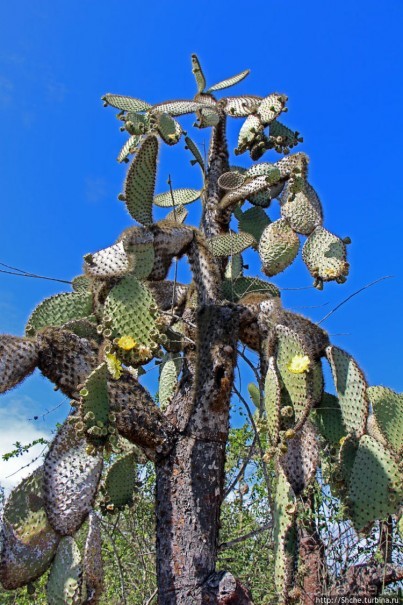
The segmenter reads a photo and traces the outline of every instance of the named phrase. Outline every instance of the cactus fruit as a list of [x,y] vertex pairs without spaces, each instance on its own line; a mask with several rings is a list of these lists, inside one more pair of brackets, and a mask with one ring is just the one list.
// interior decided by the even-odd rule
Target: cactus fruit
[[403,479],[397,463],[389,451],[369,435],[363,435],[360,440],[350,477],[348,495],[351,506],[351,515],[354,524],[360,531],[377,519],[383,519],[396,510],[397,504],[403,495]]
[[250,233],[254,237],[257,242],[259,242],[261,236],[266,227],[269,225],[271,221],[263,209],[258,207],[252,207],[247,210],[241,214],[238,220],[238,225],[239,231]]
[[234,233],[233,231],[225,234],[214,236],[208,240],[208,244],[211,251],[214,256],[232,256],[241,252],[252,246],[256,246],[256,240],[250,233],[242,232]]
[[67,536],[60,541],[49,575],[46,589],[47,593],[48,605],[82,605],[86,599],[86,591],[83,585],[83,576],[82,563],[80,551],[73,537]]
[[116,512],[122,509],[126,506],[133,506],[133,494],[137,479],[135,463],[135,457],[134,453],[129,453],[117,459],[109,468],[102,487],[103,499],[101,503],[102,512]]
[[126,206],[129,213],[135,220],[144,225],[148,225],[152,224],[152,209],[157,167],[157,158],[159,145],[157,137],[150,135],[143,139],[131,164],[126,177],[124,194]]
[[151,108],[151,105],[144,101],[130,97],[108,93],[101,98],[105,104],[114,107],[123,111],[135,111],[133,112],[143,111]]
[[33,336],[40,330],[45,327],[52,326],[56,327],[62,325],[71,320],[89,316],[92,312],[92,298],[90,292],[80,291],[76,292],[64,293],[49,297],[40,303],[33,312],[27,322],[26,331],[26,336]]
[[83,577],[87,591],[87,599],[85,605],[98,605],[101,596],[103,591],[104,581],[104,573],[101,553],[102,541],[100,523],[98,518],[94,511],[90,511],[88,519],[88,531],[84,548],[83,565]]
[[72,422],[75,416],[67,418],[53,441],[44,462],[44,480],[43,487],[46,513],[52,526],[60,535],[72,535],[79,529],[92,508],[100,479],[103,463],[102,451],[95,451],[92,456],[86,453],[87,442],[84,436],[80,435],[77,428],[78,422]]
[[274,357],[270,357],[265,381],[265,408],[270,442],[272,446],[277,445],[279,437],[280,423],[281,393],[281,387]]
[[374,416],[380,431],[389,446],[396,454],[401,456],[403,453],[403,395],[399,394],[388,388],[380,386],[376,386],[367,388],[367,393],[369,401],[372,406]]
[[209,93],[227,88],[237,84],[249,75],[250,71],[249,69],[243,71],[236,75],[219,82],[210,87],[205,93]]
[[367,387],[364,375],[352,357],[342,350],[334,346],[330,346],[326,348],[326,355],[330,365],[342,415],[343,423],[348,433],[352,433],[358,438],[362,436],[365,430],[368,414],[368,397],[366,392]]
[[201,192],[200,190],[192,189],[187,189],[183,188],[181,189],[177,189],[159,194],[154,197],[153,202],[156,205],[160,207],[169,207],[185,205],[193,202],[200,198]]
[[26,338],[15,337],[10,335],[0,335],[0,393],[4,393],[19,383],[26,377],[33,372],[37,364],[39,355],[39,349],[37,343]]
[[273,537],[274,539],[275,583],[278,595],[283,598],[287,593],[292,581],[293,571],[293,564],[296,548],[296,537],[295,527],[296,507],[295,496],[291,487],[282,469],[278,469],[277,480],[277,485],[274,497],[273,506],[273,516],[274,524]]
[[300,244],[299,238],[284,219],[279,219],[266,227],[261,236],[259,243],[259,254],[262,261],[262,270],[268,276],[273,276],[285,270],[295,259],[298,253]]
[[297,192],[291,192],[288,184],[285,185],[280,199],[281,211],[281,216],[286,219],[293,230],[298,233],[306,235],[310,235],[316,227],[322,225],[323,217],[322,207],[318,196],[312,186],[304,181]]
[[349,266],[346,260],[346,245],[343,240],[332,234],[321,226],[317,226],[309,236],[304,245],[302,251],[302,257],[309,271],[313,277],[322,281],[343,280],[348,274],[349,270]]
[[220,103],[223,107],[224,111],[228,116],[235,117],[246,117],[250,115],[255,113],[263,97],[247,95],[249,96],[228,97],[224,98]]
[[43,469],[41,466],[20,483],[11,493],[4,508],[3,517],[3,542],[0,566],[0,580],[5,589],[11,590],[25,585],[41,576],[48,568],[55,554],[60,537],[50,525],[44,509],[43,494]]
[[331,444],[337,446],[342,438],[346,437],[347,433],[343,421],[342,413],[338,399],[334,395],[327,393],[323,393],[322,399],[312,412],[313,420],[321,435]]

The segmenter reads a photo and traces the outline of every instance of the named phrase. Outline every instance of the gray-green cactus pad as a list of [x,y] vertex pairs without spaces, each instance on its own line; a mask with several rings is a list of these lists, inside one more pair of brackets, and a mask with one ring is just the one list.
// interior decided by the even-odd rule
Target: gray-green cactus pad
[[262,261],[264,273],[269,276],[273,276],[285,270],[295,259],[298,253],[300,244],[299,238],[284,219],[279,219],[266,227],[261,236],[259,243],[259,254]]
[[157,117],[156,123],[158,132],[165,143],[169,145],[174,145],[178,142],[180,138],[182,133],[182,129],[180,125],[173,117],[166,113],[160,113]]
[[108,417],[110,409],[107,384],[108,372],[106,363],[104,362],[97,367],[88,377],[85,382],[81,394],[80,412],[85,425],[88,439],[96,443],[100,443],[106,439],[108,423]]
[[273,503],[273,511],[274,527],[273,536],[274,542],[275,582],[277,593],[283,597],[287,594],[292,579],[293,569],[293,561],[296,550],[295,527],[296,505],[295,496],[291,487],[282,469],[278,469],[277,480],[277,485]]
[[102,452],[97,451],[92,455],[87,454],[87,441],[78,430],[78,422],[73,422],[70,416],[64,423],[52,443],[44,463],[44,491],[45,507],[50,523],[56,531],[63,535],[74,534],[84,521],[93,505],[102,470],[103,462]]
[[28,339],[6,335],[0,335],[0,393],[3,393],[15,386],[35,369],[38,360],[39,350],[38,345],[34,342]]
[[81,557],[79,549],[73,538],[69,537],[64,537],[60,542],[49,576],[46,589],[47,593],[48,605],[82,605],[86,598],[85,586],[83,586],[82,578],[83,574]]
[[106,277],[115,277],[122,276],[128,273],[131,268],[130,260],[125,250],[123,242],[119,241],[118,243],[94,253],[85,256],[85,270],[88,275],[101,278]]
[[223,107],[226,114],[232,117],[246,117],[253,113],[255,113],[263,97],[248,95],[242,95],[244,96],[227,97],[221,101]]
[[325,229],[321,226],[317,226],[309,236],[304,245],[302,251],[302,257],[311,275],[324,281],[330,281],[345,278],[348,274],[349,270],[349,266],[346,260],[346,245],[342,240]]
[[271,222],[269,218],[263,208],[257,206],[248,209],[240,215],[238,219],[238,223],[239,231],[245,232],[251,234],[258,243],[265,229]]
[[136,458],[134,453],[129,453],[117,459],[108,470],[102,489],[104,496],[104,501],[103,506],[112,512],[133,504],[133,495],[137,479],[135,463]]
[[243,71],[236,75],[221,81],[217,83],[210,87],[206,92],[208,93],[227,88],[235,85],[240,82],[249,75],[250,71],[249,69]]
[[178,377],[181,370],[182,358],[175,354],[168,353],[163,357],[160,367],[159,390],[159,402],[162,409],[165,409],[170,402],[172,397],[175,392],[178,381]]
[[323,393],[322,399],[317,407],[313,411],[312,418],[321,435],[330,443],[334,445],[339,445],[341,439],[347,435],[346,429],[344,425],[341,408],[337,397],[328,393]]
[[152,134],[144,138],[132,162],[128,171],[125,183],[125,198],[126,206],[130,214],[135,220],[144,225],[149,225],[153,223],[152,210],[157,167],[157,160],[159,145],[157,137]]
[[228,232],[230,233],[214,236],[208,240],[209,248],[214,256],[231,256],[239,253],[252,246],[256,246],[257,243],[254,237],[249,233],[237,232],[239,233]]
[[153,202],[156,205],[160,207],[169,207],[185,205],[193,202],[200,198],[201,192],[200,190],[192,189],[180,188],[182,189],[176,189],[159,194],[154,197]]
[[270,357],[268,364],[268,368],[265,381],[265,406],[269,437],[271,445],[277,445],[279,436],[280,422],[281,394],[281,387],[274,357]]
[[3,515],[3,542],[0,566],[0,581],[6,590],[11,590],[25,585],[41,576],[48,568],[55,554],[60,537],[50,525],[44,509],[43,494],[43,469],[41,466],[20,483],[11,493],[5,505]]
[[402,455],[403,451],[403,395],[399,394],[388,388],[380,386],[375,386],[367,388],[367,394],[373,410],[379,429],[386,440],[389,447],[398,455]]
[[84,579],[87,590],[87,600],[85,605],[97,605],[103,592],[104,580],[104,571],[101,551],[102,543],[100,522],[94,511],[91,511],[89,515],[89,524],[87,537],[85,542],[83,567],[84,569]]
[[48,298],[41,302],[32,313],[27,323],[26,332],[27,336],[32,336],[37,333],[40,329],[49,326],[58,327],[71,320],[87,317],[92,313],[92,297],[89,292],[79,291],[59,294]]
[[322,205],[316,192],[312,186],[303,180],[301,187],[294,193],[288,183],[285,186],[280,199],[281,211],[281,216],[286,219],[293,230],[298,233],[306,235],[310,235],[316,227],[322,225],[323,217]]
[[280,290],[273,284],[257,278],[240,276],[234,279],[224,279],[222,283],[222,292],[224,297],[231,302],[237,302],[245,296],[251,293],[259,293],[269,297],[280,297]]
[[350,478],[348,495],[351,506],[352,520],[357,529],[361,530],[377,519],[384,519],[390,514],[395,513],[403,494],[403,478],[397,462],[386,448],[385,448],[373,438],[365,434],[360,440],[358,449],[354,462]]
[[318,445],[315,432],[311,423],[307,420],[299,433],[293,438],[287,441],[288,448],[286,453],[280,457],[280,464],[295,494],[299,495],[315,478],[319,460],[319,454]]
[[358,439],[365,431],[368,414],[368,397],[366,392],[367,386],[364,375],[353,358],[342,350],[334,346],[330,346],[326,348],[326,355],[331,367],[333,378],[339,401],[344,426],[348,433],[354,433]]
[[132,97],[117,95],[110,93],[108,93],[101,98],[106,104],[121,110],[126,111],[134,111],[134,112],[146,110],[152,107],[146,102]]

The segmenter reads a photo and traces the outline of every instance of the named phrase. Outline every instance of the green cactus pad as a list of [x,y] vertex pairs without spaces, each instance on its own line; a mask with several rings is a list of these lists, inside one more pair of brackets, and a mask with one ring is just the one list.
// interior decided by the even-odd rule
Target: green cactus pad
[[160,207],[167,207],[165,208],[176,206],[185,205],[193,202],[200,198],[201,192],[200,190],[192,189],[187,189],[183,188],[181,189],[177,189],[159,194],[154,197],[153,202],[156,205]]
[[64,537],[60,542],[57,552],[50,571],[46,588],[48,605],[82,605],[86,599],[86,592],[82,581],[83,571],[80,551],[74,539],[70,537]]
[[156,176],[157,168],[157,159],[159,145],[157,137],[152,134],[144,138],[132,162],[128,171],[125,183],[125,198],[126,206],[130,214],[135,220],[144,225],[149,225],[153,223],[152,214],[152,209]]
[[151,126],[150,121],[150,116],[134,112],[129,112],[124,116],[123,120],[125,124],[125,129],[130,135],[141,136],[149,131]]
[[252,205],[267,208],[270,206],[272,200],[279,197],[282,191],[284,186],[284,182],[280,182],[264,190],[258,192],[249,196],[248,200]]
[[84,437],[80,436],[76,427],[77,421],[71,421],[78,417],[69,417],[64,423],[52,443],[44,463],[44,490],[45,508],[49,521],[54,529],[62,535],[73,534],[82,524],[92,508],[101,474],[103,463],[102,453],[98,451],[91,455],[86,452],[87,442]]
[[296,193],[291,191],[288,182],[285,186],[280,199],[281,211],[281,216],[287,220],[292,229],[298,233],[306,235],[310,235],[316,227],[322,225],[323,217],[322,205],[317,194],[311,185],[303,181],[302,185]]
[[225,278],[232,280],[239,278],[243,275],[243,260],[241,254],[237,254],[231,256],[228,261],[228,263],[225,272]]
[[137,479],[135,463],[136,457],[134,453],[129,453],[119,458],[112,464],[108,470],[102,489],[104,495],[104,499],[102,505],[102,509],[112,512],[123,509],[126,506],[132,506],[133,502],[133,495]]
[[354,462],[350,478],[348,495],[351,506],[351,514],[354,525],[358,530],[362,530],[369,524],[378,519],[384,519],[390,514],[395,513],[403,495],[402,482],[403,478],[396,461],[390,453],[379,443],[373,438],[365,434],[360,440],[357,453]]
[[293,568],[293,564],[296,551],[295,528],[296,506],[295,496],[291,487],[282,469],[278,469],[277,480],[277,485],[273,503],[273,513],[274,527],[273,534],[275,571],[274,569],[275,583],[278,595],[282,598],[287,594],[292,580]]
[[155,302],[151,293],[148,289],[133,276],[127,276],[120,281],[110,292],[104,303],[104,316],[110,318],[110,328],[112,331],[112,338],[119,338],[123,336],[131,336],[139,346],[152,347],[158,334],[156,323],[156,315],[153,309]]
[[322,399],[313,412],[313,420],[321,435],[330,443],[337,446],[342,438],[346,437],[347,433],[343,421],[342,413],[338,399],[338,398],[331,394],[327,393],[323,393]]
[[266,275],[271,276],[275,275],[285,270],[295,259],[298,253],[300,244],[299,238],[284,219],[279,219],[266,227],[261,236],[259,243],[259,253],[263,266],[263,271]]
[[231,77],[217,83],[212,86],[206,91],[207,93],[228,88],[240,82],[249,75],[250,71],[251,70],[247,69]]
[[182,133],[182,129],[180,125],[173,117],[166,113],[162,113],[157,115],[156,125],[158,132],[165,143],[169,145],[175,145],[180,139]]
[[98,605],[101,596],[103,591],[104,581],[104,572],[101,552],[102,544],[101,529],[99,519],[93,510],[89,515],[89,524],[87,536],[84,549],[83,565],[84,579],[87,590],[87,600],[85,605]]
[[92,298],[91,293],[83,291],[78,292],[64,293],[49,297],[40,303],[33,312],[28,320],[26,328],[26,333],[29,337],[35,335],[40,329],[50,326],[57,327],[62,325],[71,320],[87,317],[92,313]]
[[300,134],[294,131],[293,131],[278,121],[275,120],[270,123],[269,130],[270,140],[272,141],[274,149],[279,152],[283,152],[284,148],[291,149],[296,146],[300,142],[302,142],[302,138],[298,136]]
[[85,382],[82,390],[83,394],[80,401],[80,410],[81,416],[86,428],[88,441],[98,444],[106,440],[106,436],[92,436],[89,430],[93,427],[107,428],[109,423],[108,416],[110,410],[107,385],[108,374],[107,365],[104,361],[88,377]]
[[84,338],[88,340],[92,340],[99,341],[101,337],[97,330],[96,319],[94,315],[92,315],[87,318],[80,319],[76,320],[72,320],[63,325],[62,328],[72,332],[80,338]]
[[27,376],[32,373],[37,364],[39,356],[39,349],[37,344],[29,339],[11,336],[12,335],[0,335],[0,393],[4,393],[19,383]]
[[169,353],[163,357],[160,367],[159,388],[159,402],[162,409],[164,409],[168,406],[177,387],[179,374],[181,370],[182,358],[176,355]]
[[261,406],[260,397],[260,393],[259,389],[257,385],[253,383],[249,383],[247,387],[251,399],[255,407],[259,410]]
[[348,484],[354,464],[354,463],[358,448],[358,441],[354,434],[349,434],[346,438],[342,438],[341,446],[339,452],[339,458],[340,468],[343,479],[346,484]]
[[319,451],[315,431],[311,423],[307,420],[299,433],[293,438],[287,441],[288,448],[286,453],[280,457],[279,462],[294,492],[297,496],[303,492],[312,482],[315,478],[319,460]]
[[223,105],[224,111],[228,116],[235,117],[246,117],[253,113],[255,113],[259,105],[262,100],[262,97],[249,95],[247,96],[228,97],[219,102]]
[[280,94],[274,93],[266,97],[262,100],[257,110],[257,115],[264,126],[268,125],[280,115],[284,108],[287,100],[287,96]]
[[269,176],[259,176],[247,179],[242,185],[235,189],[228,191],[222,199],[219,205],[222,208],[226,208],[235,205],[235,203],[248,199],[260,192],[265,191],[270,189],[272,181],[276,179],[279,173],[274,170]]
[[106,104],[121,110],[126,111],[134,111],[134,112],[146,110],[152,107],[151,105],[144,101],[130,97],[108,93],[101,98]]
[[116,159],[120,163],[128,161],[128,156],[134,153],[142,137],[138,135],[131,135],[129,139],[125,143],[122,147]]
[[76,276],[72,281],[72,289],[76,292],[86,292],[90,290],[91,288],[91,283],[92,285],[91,279],[87,276],[83,274],[83,275]]
[[326,356],[331,367],[334,382],[339,401],[344,426],[348,433],[353,433],[358,439],[365,431],[368,414],[368,398],[366,392],[367,386],[364,375],[353,358],[342,350],[334,346],[330,346],[326,348]]
[[118,277],[127,274],[131,269],[130,260],[125,250],[123,242],[122,241],[92,254],[85,255],[85,268],[87,275],[100,278],[111,277]]
[[308,169],[309,159],[307,155],[301,152],[289,155],[288,155],[283,158],[274,164],[280,172],[282,178],[288,179],[293,178],[297,175],[302,179],[306,178]]
[[268,368],[265,381],[265,405],[267,422],[269,434],[270,442],[272,446],[277,445],[279,437],[280,423],[281,393],[281,386],[276,366],[275,359],[271,357],[268,363]]
[[194,75],[196,81],[197,87],[197,92],[202,93],[206,86],[206,80],[203,72],[198,58],[196,54],[192,54],[191,57],[192,67],[192,71]]
[[205,172],[205,167],[203,158],[201,153],[197,146],[194,142],[190,137],[186,136],[185,139],[186,144],[186,148],[191,152],[194,158],[191,162],[193,164],[198,163],[200,166],[203,173]]
[[167,214],[164,220],[164,221],[171,222],[175,222],[180,224],[184,223],[188,215],[189,214],[187,209],[183,206],[176,206],[172,211]]
[[254,144],[263,131],[263,126],[258,116],[253,114],[252,114],[247,117],[240,130],[238,138],[238,146],[236,150],[236,154],[242,154]]
[[224,297],[231,302],[237,302],[246,295],[252,293],[260,293],[268,296],[269,297],[280,297],[280,293],[278,289],[275,285],[258,278],[240,276],[234,279],[224,279],[222,283],[222,292]]
[[320,226],[317,226],[309,236],[304,245],[302,251],[302,257],[309,271],[313,277],[318,278],[323,281],[330,281],[339,279],[348,276],[349,266],[346,260],[346,244],[339,238]]
[[[294,409],[296,423],[297,427],[306,417],[310,410],[317,402],[321,400],[323,389],[323,381],[322,370],[320,362],[315,361],[311,358],[309,350],[301,336],[296,332],[282,325],[276,325],[276,329],[277,340],[276,363],[283,384],[287,392]],[[293,367],[296,359],[305,360],[305,369]]]
[[226,191],[236,189],[242,185],[245,180],[245,176],[237,171],[230,171],[222,174],[218,180],[218,185]]
[[175,100],[171,101],[168,101],[155,105],[151,108],[151,113],[162,112],[168,114],[175,117],[192,113],[194,113],[203,106],[202,104],[194,101],[186,100]]
[[218,125],[220,118],[219,113],[215,107],[203,106],[196,112],[198,122],[194,125],[199,128],[214,127]]
[[254,237],[257,242],[259,242],[261,236],[266,227],[271,223],[270,219],[262,208],[256,206],[248,209],[242,214],[238,220],[238,225],[239,231],[250,233]]
[[255,164],[247,170],[246,169],[245,176],[248,178],[254,178],[260,176],[265,176],[270,178],[270,182],[274,183],[279,179],[280,174],[275,164],[266,162],[261,162]]
[[252,234],[240,232],[236,233],[230,231],[229,233],[215,236],[208,240],[208,244],[211,251],[214,256],[231,256],[239,253],[252,246],[256,246],[256,241]]
[[0,567],[0,581],[5,589],[11,590],[25,585],[41,576],[48,568],[56,551],[60,537],[49,524],[43,505],[43,470],[41,466],[20,483],[11,493],[5,505],[3,513],[3,542]]
[[131,258],[132,262],[131,274],[139,280],[144,280],[150,275],[153,269],[155,260],[155,252],[153,243],[145,243],[134,246]]
[[367,393],[379,428],[387,443],[390,448],[399,455],[403,455],[403,395],[399,394],[388,388],[380,386],[375,386],[367,388]]

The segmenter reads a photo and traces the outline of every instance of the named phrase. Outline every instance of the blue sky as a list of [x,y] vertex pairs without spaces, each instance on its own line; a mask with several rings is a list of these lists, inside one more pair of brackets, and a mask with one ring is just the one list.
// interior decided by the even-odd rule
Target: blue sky
[[[322,199],[326,227],[340,236],[350,235],[351,274],[345,286],[327,285],[322,293],[311,289],[283,291],[284,305],[317,321],[342,300],[367,283],[386,275],[395,276],[356,296],[323,324],[332,336],[333,342],[352,353],[364,370],[370,384],[383,384],[402,391],[403,328],[401,318],[403,271],[401,262],[402,198],[402,120],[402,36],[403,5],[400,0],[337,3],[312,0],[237,2],[176,2],[120,3],[102,0],[21,1],[14,5],[4,4],[0,29],[0,178],[1,186],[0,261],[35,273],[68,279],[80,273],[83,254],[112,244],[123,228],[133,224],[118,200],[126,168],[114,160],[125,139],[111,109],[103,109],[100,98],[106,91],[137,96],[153,103],[173,98],[191,98],[195,92],[189,54],[198,53],[210,84],[249,67],[252,75],[227,94],[285,92],[289,98],[289,112],[282,121],[305,136],[301,149],[310,155],[310,180]],[[11,418],[0,426],[2,443],[13,443],[23,418],[40,417],[27,425],[34,436],[47,435],[68,411],[67,402],[42,420],[41,415],[63,401],[41,377],[33,376],[18,389],[0,397],[0,409]],[[0,274],[0,332],[21,334],[31,309],[44,298],[63,290],[63,284]],[[165,180],[170,173],[175,187],[200,187],[199,172],[190,166],[188,153],[180,146],[162,150],[158,191],[166,190]],[[291,268],[273,281],[284,288],[307,288],[313,281],[299,259]],[[232,120],[229,139],[233,149],[241,121]],[[194,135],[199,142],[208,141],[207,130]],[[257,256],[250,258],[251,268],[258,272]],[[278,159],[266,153],[265,161]]]

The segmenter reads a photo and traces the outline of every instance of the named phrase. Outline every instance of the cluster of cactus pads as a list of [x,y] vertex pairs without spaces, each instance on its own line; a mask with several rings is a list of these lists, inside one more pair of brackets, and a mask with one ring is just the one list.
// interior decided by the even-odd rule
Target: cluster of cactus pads
[[[153,460],[169,452],[175,440],[175,428],[166,419],[165,412],[176,393],[191,329],[182,318],[205,304],[232,305],[238,311],[241,341],[261,355],[264,372],[264,403],[270,446],[265,457],[275,460],[278,476],[274,497],[275,577],[279,592],[285,595],[292,581],[298,546],[298,503],[315,479],[320,456],[319,434],[334,450],[331,482],[347,506],[352,523],[362,532],[376,520],[396,512],[402,493],[402,454],[403,404],[401,396],[384,387],[369,387],[354,359],[330,343],[327,334],[311,321],[282,308],[278,288],[264,279],[244,274],[242,252],[250,247],[259,253],[264,275],[273,276],[287,268],[298,255],[301,235],[306,237],[301,256],[319,289],[327,281],[344,282],[348,273],[345,240],[324,229],[321,200],[308,180],[308,156],[288,153],[303,139],[278,120],[286,108],[287,96],[280,94],[215,98],[215,93],[245,79],[248,70],[208,88],[196,55],[191,58],[198,91],[193,100],[174,100],[153,105],[131,97],[107,94],[104,103],[119,110],[118,118],[130,136],[119,153],[118,162],[131,161],[120,198],[137,224],[125,230],[114,245],[84,257],[84,274],[71,281],[73,290],[44,300],[29,317],[25,337],[0,336],[0,393],[9,390],[37,368],[70,398],[73,410],[58,432],[42,465],[13,490],[4,509],[0,577],[6,590],[30,584],[50,568],[47,589],[49,605],[97,604],[103,587],[99,521],[95,508],[108,515],[133,504],[138,446]],[[174,189],[154,194],[160,145],[177,145],[182,138],[202,172],[205,185],[200,189]],[[227,118],[243,118],[236,155],[248,151],[255,162],[269,149],[284,155],[279,161],[255,163],[249,168],[224,166],[219,174],[211,174],[218,134]],[[187,205],[200,199],[207,208],[211,189],[219,229],[207,230],[186,225]],[[214,128],[208,167],[197,147],[176,118],[194,112],[198,128]],[[159,407],[140,383],[143,367],[154,358],[160,363]],[[165,279],[174,260],[187,255],[193,275],[193,284],[182,284]],[[321,359],[327,359],[333,375],[336,395],[325,393]],[[281,218],[272,222],[267,212],[274,198],[279,201]],[[82,553],[73,536],[85,528],[87,536]],[[153,221],[154,207],[169,211],[163,220]],[[232,214],[238,222],[237,232],[228,228]],[[105,455],[110,459],[106,474],[103,470]]]

